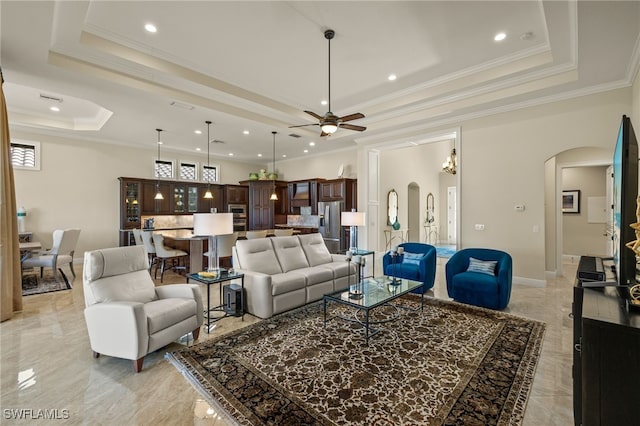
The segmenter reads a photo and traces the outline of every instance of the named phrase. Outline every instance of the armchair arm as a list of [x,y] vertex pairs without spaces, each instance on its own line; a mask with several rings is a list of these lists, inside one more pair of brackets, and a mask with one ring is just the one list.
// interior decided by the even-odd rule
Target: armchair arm
[[265,274],[258,272],[240,269],[236,269],[236,272],[245,274],[244,285],[246,293],[246,299],[247,311],[252,314],[261,318],[270,318],[273,314],[273,299],[271,275]]
[[91,305],[84,310],[85,317],[92,350],[98,353],[121,358],[136,360],[147,354],[149,340],[146,315],[144,311],[144,304],[135,302],[110,302]]
[[[197,311],[199,313],[204,311],[204,307],[201,290],[199,284],[175,284],[171,285],[165,285],[154,288],[159,299],[174,298],[180,298],[193,299],[196,301]],[[203,321],[203,315],[197,315],[198,322],[198,326],[202,325]]]
[[422,280],[429,288],[433,286],[435,282],[436,268],[436,252],[435,248],[431,248],[424,254],[420,260],[419,267],[422,274],[423,272]]

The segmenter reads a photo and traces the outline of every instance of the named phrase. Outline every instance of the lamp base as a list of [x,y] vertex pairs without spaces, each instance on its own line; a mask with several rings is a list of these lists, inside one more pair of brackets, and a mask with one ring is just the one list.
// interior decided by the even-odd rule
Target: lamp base
[[401,279],[394,277],[393,277],[389,283],[391,285],[396,286],[401,285],[402,282]]
[[362,292],[358,290],[353,290],[355,291],[349,291],[349,298],[354,299],[360,299],[364,296]]

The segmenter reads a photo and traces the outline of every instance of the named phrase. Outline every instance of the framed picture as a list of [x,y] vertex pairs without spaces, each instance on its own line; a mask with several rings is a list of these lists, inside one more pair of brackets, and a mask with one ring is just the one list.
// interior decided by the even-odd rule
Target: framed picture
[[580,213],[580,190],[564,190],[562,193],[562,213]]

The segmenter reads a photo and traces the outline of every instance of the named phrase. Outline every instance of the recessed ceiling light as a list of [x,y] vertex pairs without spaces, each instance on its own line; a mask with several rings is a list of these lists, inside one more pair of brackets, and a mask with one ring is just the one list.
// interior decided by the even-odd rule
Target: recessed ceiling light
[[156,26],[150,23],[146,23],[144,28],[145,28],[146,31],[152,33],[156,33],[157,31],[157,30]]
[[198,135],[201,135],[202,133],[202,131],[200,130],[195,130],[194,133]]
[[164,143],[162,141],[158,141],[157,144],[161,145]]
[[258,157],[262,157],[262,154],[260,153],[257,154]]
[[227,154],[230,156],[231,156],[235,155],[232,153]]
[[243,134],[248,135],[251,133],[247,130],[245,130],[244,129]]
[[494,36],[494,40],[497,41],[501,41],[505,39],[506,37],[506,33],[502,32],[499,33],[498,33]]
[[201,148],[197,147],[196,150],[197,151],[201,151]]
[[307,153],[309,152],[308,149],[306,149],[302,152]]
[[310,143],[309,141],[309,146],[315,146],[315,142],[311,141]]
[[397,78],[398,77],[394,74],[390,74],[388,77],[388,80],[391,81],[395,81]]
[[283,154],[282,157],[285,158],[288,156],[285,154]]
[[321,105],[326,105],[328,104],[327,100],[322,100],[321,103]]
[[50,109],[51,111],[58,112],[60,111],[60,108],[56,106],[51,106]]

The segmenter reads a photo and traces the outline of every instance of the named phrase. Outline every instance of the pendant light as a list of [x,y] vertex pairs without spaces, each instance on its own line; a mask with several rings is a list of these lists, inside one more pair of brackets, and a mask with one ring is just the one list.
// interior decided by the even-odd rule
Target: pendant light
[[164,196],[163,195],[160,191],[159,184],[159,179],[160,173],[159,173],[160,151],[160,145],[162,144],[160,140],[160,132],[162,132],[162,129],[155,129],[158,133],[157,143],[158,151],[158,155],[156,165],[156,176],[157,174],[156,193],[154,199],[157,200],[164,200]]
[[[207,125],[207,170],[210,170],[210,126],[212,122],[210,121],[204,121]],[[209,182],[207,191],[205,193],[203,198],[208,199],[213,199],[213,195],[211,191],[211,185],[210,180],[211,179],[207,178],[208,182]]]
[[[272,135],[273,133],[273,174],[275,175],[276,170],[275,167],[275,146],[276,142],[275,140],[277,132],[273,130]],[[276,191],[275,178],[273,181],[273,190],[271,195],[270,198],[271,201],[277,201],[278,197]]]

